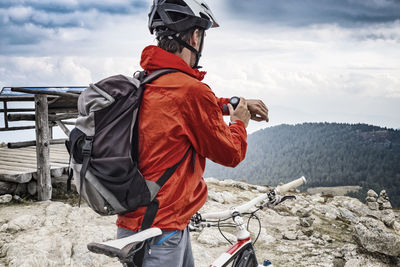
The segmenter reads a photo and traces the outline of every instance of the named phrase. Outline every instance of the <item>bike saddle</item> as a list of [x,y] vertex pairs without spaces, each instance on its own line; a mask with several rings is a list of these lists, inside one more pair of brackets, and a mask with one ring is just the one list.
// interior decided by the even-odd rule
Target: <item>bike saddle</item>
[[103,254],[112,257],[118,257],[121,261],[129,257],[131,252],[136,246],[138,244],[150,238],[161,235],[162,233],[161,229],[157,228],[150,228],[127,237],[123,238],[100,243],[93,242],[88,244],[87,247],[89,251],[99,254]]

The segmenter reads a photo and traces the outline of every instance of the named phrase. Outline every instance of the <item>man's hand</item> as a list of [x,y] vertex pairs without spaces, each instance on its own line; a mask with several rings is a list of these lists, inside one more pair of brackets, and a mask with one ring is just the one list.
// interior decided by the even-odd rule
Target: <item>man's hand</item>
[[268,109],[264,103],[262,102],[264,101],[253,99],[249,99],[251,100],[246,100],[247,104],[249,110],[251,115],[251,119],[257,121],[264,121],[264,119],[267,123],[269,120],[268,113]]
[[240,101],[235,110],[231,104],[228,104],[229,111],[230,115],[230,118],[232,122],[238,120],[242,121],[245,125],[246,129],[247,128],[251,115],[247,105],[247,101],[243,98],[240,98]]

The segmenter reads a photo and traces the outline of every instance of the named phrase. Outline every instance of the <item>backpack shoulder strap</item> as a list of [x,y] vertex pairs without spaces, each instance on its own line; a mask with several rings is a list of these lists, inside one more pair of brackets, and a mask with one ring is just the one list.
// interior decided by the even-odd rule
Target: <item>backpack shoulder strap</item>
[[171,73],[179,72],[179,70],[175,69],[159,69],[144,77],[145,78],[141,81],[141,85],[143,85],[149,83],[150,83],[156,79],[166,74]]
[[[145,230],[151,227],[153,223],[159,208],[159,203],[155,196],[154,198],[148,206],[147,206],[145,214],[142,223],[141,227],[141,231]],[[182,162],[186,159],[188,155],[190,150],[194,149],[191,144],[190,146],[181,159],[181,160],[166,170],[162,175],[156,182],[158,186],[158,190],[162,189],[161,188],[167,181],[172,175]]]

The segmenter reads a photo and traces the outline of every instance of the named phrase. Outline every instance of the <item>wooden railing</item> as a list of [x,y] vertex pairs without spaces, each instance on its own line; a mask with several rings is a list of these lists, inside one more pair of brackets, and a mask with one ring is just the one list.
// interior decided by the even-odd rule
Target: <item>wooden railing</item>
[[[52,188],[51,183],[50,167],[49,150],[50,144],[64,142],[65,139],[53,140],[53,126],[59,126],[68,137],[69,131],[66,125],[75,123],[64,120],[72,119],[77,117],[77,101],[80,91],[70,92],[63,92],[47,90],[45,91],[32,88],[12,88],[11,91],[28,94],[24,96],[0,96],[0,99],[3,103],[3,107],[0,111],[4,113],[4,126],[0,131],[11,131],[31,129],[35,129],[36,137],[35,141],[8,143],[9,148],[32,146],[36,145],[37,164],[38,200],[47,200],[51,199]],[[8,108],[7,103],[15,101],[26,102],[34,102],[34,108]],[[35,121],[35,125],[10,127],[10,123],[16,121]],[[34,112],[34,114],[27,114],[27,112]]]

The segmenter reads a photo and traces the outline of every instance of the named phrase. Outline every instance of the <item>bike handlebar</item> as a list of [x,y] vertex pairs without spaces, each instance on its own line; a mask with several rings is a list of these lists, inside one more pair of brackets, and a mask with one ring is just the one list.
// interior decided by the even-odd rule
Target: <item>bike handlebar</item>
[[275,188],[277,194],[285,193],[291,189],[297,188],[298,187],[306,183],[306,180],[304,176],[301,177],[293,181],[283,185],[277,186],[276,189]]
[[[279,186],[272,190],[270,191],[275,191],[276,195],[281,194],[286,192],[301,185],[306,183],[306,179],[303,175],[302,177],[295,180],[286,184]],[[247,212],[254,206],[269,197],[269,193],[265,193],[244,204],[234,208],[238,211],[238,212],[243,213]],[[221,220],[226,219],[232,216],[232,211],[230,210],[226,210],[224,211],[202,214],[201,217],[203,220],[212,219]]]

